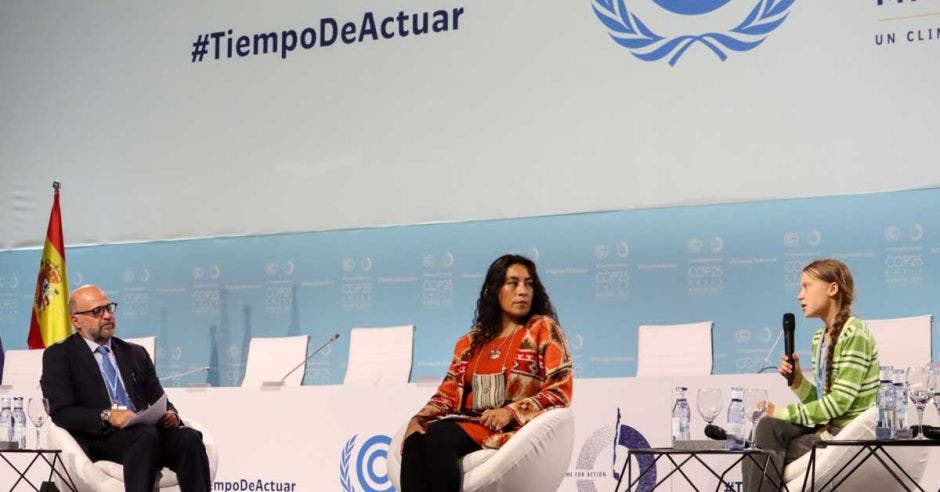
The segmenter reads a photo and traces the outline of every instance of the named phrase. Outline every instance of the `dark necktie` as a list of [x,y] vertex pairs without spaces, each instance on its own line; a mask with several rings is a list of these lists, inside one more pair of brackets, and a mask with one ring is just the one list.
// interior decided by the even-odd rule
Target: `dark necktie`
[[113,364],[111,363],[109,355],[110,349],[106,346],[98,346],[97,352],[101,353],[102,359],[102,367],[109,393],[112,399],[113,403],[131,410],[134,410],[127,393],[121,381]]

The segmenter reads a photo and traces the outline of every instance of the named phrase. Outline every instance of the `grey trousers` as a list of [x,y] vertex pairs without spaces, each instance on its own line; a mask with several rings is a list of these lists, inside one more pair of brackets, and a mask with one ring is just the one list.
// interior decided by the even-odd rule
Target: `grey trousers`
[[793,424],[786,421],[766,416],[759,421],[755,431],[754,439],[756,447],[771,452],[772,465],[778,470],[777,474],[769,467],[761,485],[762,468],[747,458],[742,463],[742,473],[745,492],[760,492],[781,490],[783,486],[779,481],[778,476],[782,477],[785,466],[811,450],[812,446],[819,438],[812,428]]

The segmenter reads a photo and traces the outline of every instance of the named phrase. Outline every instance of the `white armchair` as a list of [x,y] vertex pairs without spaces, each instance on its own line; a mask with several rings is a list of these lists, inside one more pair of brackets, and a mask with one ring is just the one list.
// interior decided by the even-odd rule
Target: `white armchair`
[[[569,407],[546,411],[524,426],[499,450],[483,449],[464,456],[461,462],[463,475],[462,492],[542,492],[556,490],[563,480],[569,464],[574,442],[574,413]],[[388,475],[396,490],[400,490],[401,448],[405,427],[401,427],[389,446],[387,461]]]
[[[306,359],[309,336],[305,335],[299,336],[266,338],[254,337],[250,340],[245,373],[241,387],[260,387],[264,382],[273,381],[279,381],[289,372]],[[284,382],[288,386],[301,386],[304,375],[304,368],[302,367],[290,374]]]
[[[866,490],[884,492],[910,490],[911,484],[901,485],[892,477],[878,460],[873,457],[851,473],[845,481],[838,485],[837,490],[858,491]],[[815,482],[818,490],[829,490],[845,477],[845,470],[831,485],[826,485],[844,466],[852,460],[859,448],[852,446],[833,446],[819,449],[816,454],[816,469]],[[919,481],[925,474],[930,447],[896,447],[889,449],[890,455],[913,479]],[[875,438],[875,426],[878,416],[878,407],[872,407],[857,417],[835,436],[824,434],[823,438],[833,440],[863,440]],[[809,465],[810,455],[808,453],[787,465],[784,470],[784,479],[787,483],[787,488],[792,491],[802,490],[805,474]],[[807,488],[811,485],[807,482]]]
[[4,352],[5,358],[2,381],[4,386],[12,386],[15,391],[22,393],[29,393],[39,388],[39,383],[42,372],[42,358],[44,351],[43,349],[35,349],[31,350],[7,350]]
[[908,366],[929,364],[931,360],[931,330],[932,314],[913,317],[873,320],[868,320],[864,323],[875,338],[879,354],[879,364],[884,365],[890,365],[903,368]]
[[[50,419],[47,437],[49,448],[62,450],[61,456],[69,476],[73,481],[79,492],[123,492],[125,489],[123,481],[123,466],[117,463],[105,460],[92,462],[69,432],[57,426]],[[193,420],[183,419],[185,425],[201,432],[209,462],[210,480],[215,479],[218,463],[217,447],[213,438],[202,425]],[[176,474],[166,467],[158,475],[157,481],[154,485],[154,491],[165,492],[180,491]],[[60,490],[68,490],[60,480],[56,480]]]
[[141,346],[145,349],[153,363],[156,364],[156,336],[151,336],[147,337],[132,338],[124,339],[125,342],[133,343]]
[[409,382],[412,362],[413,324],[395,327],[369,328],[352,328],[350,335],[350,344],[347,369],[343,385],[358,385],[373,386],[381,383],[404,384]]
[[712,321],[674,325],[643,325],[638,327],[638,352],[636,377],[676,377],[710,375],[712,371]]

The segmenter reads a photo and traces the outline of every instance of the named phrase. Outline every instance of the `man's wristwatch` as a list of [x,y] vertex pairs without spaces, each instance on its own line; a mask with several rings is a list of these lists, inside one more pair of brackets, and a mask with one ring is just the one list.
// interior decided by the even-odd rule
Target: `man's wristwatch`
[[101,411],[99,415],[103,425],[109,425],[109,420],[111,412],[111,409],[105,409]]

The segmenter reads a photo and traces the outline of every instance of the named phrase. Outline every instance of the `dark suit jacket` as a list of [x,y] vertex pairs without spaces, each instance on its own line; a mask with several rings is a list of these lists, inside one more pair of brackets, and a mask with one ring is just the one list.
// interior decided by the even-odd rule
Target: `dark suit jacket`
[[[50,414],[54,423],[67,430],[83,445],[86,440],[103,438],[116,429],[101,422],[100,413],[103,409],[110,408],[111,403],[106,385],[94,355],[81,335],[76,333],[46,349],[43,355],[43,369],[40,383],[43,393],[50,403]],[[137,411],[143,410],[162,396],[164,391],[156,375],[153,363],[143,347],[112,336],[111,346],[127,392]],[[168,408],[176,410],[168,401]]]

